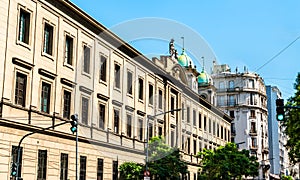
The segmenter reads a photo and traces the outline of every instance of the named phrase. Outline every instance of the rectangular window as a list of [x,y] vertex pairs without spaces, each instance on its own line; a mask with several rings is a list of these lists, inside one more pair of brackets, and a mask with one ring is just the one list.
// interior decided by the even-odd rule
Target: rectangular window
[[171,147],[174,147],[175,145],[175,131],[172,130],[171,133]]
[[197,146],[196,148],[197,143],[195,139],[193,141],[193,152],[195,156],[197,153]]
[[196,110],[194,108],[193,113],[193,125],[196,126]]
[[68,154],[62,153],[61,154],[61,155],[60,168],[61,166],[60,171],[60,180],[68,180]]
[[161,136],[163,135],[163,130],[161,126],[159,126],[158,129],[158,135]]
[[[17,163],[18,153],[18,146],[12,146],[12,153],[11,151],[12,157],[12,161],[15,163]],[[19,160],[20,159],[18,171],[18,177],[21,177],[22,163],[22,157],[23,149],[24,148],[20,147],[20,156]],[[15,180],[17,179],[12,179]]]
[[211,133],[211,128],[212,130],[211,125],[211,119],[209,119],[208,123],[209,129],[209,133]]
[[114,81],[115,79],[114,83],[115,87],[119,89],[120,89],[120,66],[117,64],[115,64],[114,71]]
[[182,135],[182,139],[180,140],[182,140],[181,145],[182,147],[181,148],[184,152],[185,144],[185,140],[184,135]]
[[99,107],[99,127],[100,129],[104,129],[105,121],[105,105],[104,104],[100,104]]
[[251,122],[251,127],[250,132],[252,133],[256,133],[256,123],[255,122]]
[[44,112],[49,113],[50,105],[50,100],[51,86],[50,84],[43,82],[42,83],[41,101],[41,111]]
[[24,43],[29,44],[29,40],[30,24],[30,13],[22,9],[20,9],[20,13],[19,28],[18,40]]
[[219,126],[218,122],[217,125],[217,137],[220,137]]
[[231,111],[229,112],[230,116],[230,117],[234,118],[235,117],[234,112],[235,111]]
[[119,120],[120,114],[119,110],[114,109],[114,124],[113,125],[114,129],[114,133],[117,133],[118,135],[119,131]]
[[207,120],[205,115],[204,118],[204,131],[207,131]]
[[104,166],[103,159],[98,158],[97,161],[97,180],[103,180],[103,172]]
[[149,84],[149,104],[152,105],[153,105],[153,85],[151,84]]
[[80,156],[80,175],[79,176],[80,180],[86,180],[86,156]]
[[47,150],[38,150],[38,165],[37,180],[46,180],[47,170]]
[[163,97],[163,93],[162,90],[159,90],[159,98],[158,96],[159,100],[158,104],[159,103],[158,105],[159,109],[162,109],[162,105],[163,101],[162,102]]
[[82,97],[82,110],[81,108],[82,116],[81,114],[82,123],[86,125],[88,124],[88,116],[89,110],[88,112],[89,106],[89,99],[84,97]]
[[216,133],[216,129],[215,125],[216,125],[215,121],[213,121],[213,135],[217,134]]
[[187,123],[190,123],[190,107],[187,106]]
[[64,118],[68,118],[69,120],[70,116],[70,112],[71,100],[71,92],[64,90],[64,95],[63,100],[64,100],[63,104],[64,102],[63,107],[63,116]]
[[70,36],[66,35],[65,44],[65,62],[70,65],[73,65],[73,38]]
[[223,130],[223,126],[221,126],[221,139],[223,139],[223,134],[224,136]]
[[112,175],[113,175],[112,179],[114,180],[118,180],[118,161],[113,161],[113,168],[112,166],[113,171]]
[[182,109],[181,113],[182,117],[182,121],[184,121],[184,109],[185,111],[184,103],[182,103]]
[[[171,96],[170,109],[170,110],[174,110],[175,108],[175,97],[173,96]],[[171,111],[171,114],[174,115],[175,113],[175,111]]]
[[149,138],[150,140],[153,136],[153,123],[149,123]]
[[139,87],[139,91],[137,92],[139,92],[138,96],[140,100],[143,100],[144,94],[144,86],[143,88],[144,84],[143,79],[139,78],[138,82],[139,86],[137,87]]
[[132,135],[132,116],[128,114],[127,115],[127,125],[126,132],[128,137],[131,137]]
[[15,104],[20,105],[24,107],[25,107],[26,93],[27,77],[27,76],[18,72],[17,71],[16,78],[15,95]]
[[107,58],[105,56],[101,55],[100,60],[100,80],[104,82],[106,82],[106,76],[107,62]]
[[51,55],[53,54],[53,31],[54,27],[47,23],[45,23],[44,28],[44,43],[43,52],[48,54]]
[[127,72],[127,94],[131,95],[134,93],[132,92],[133,86],[133,77],[132,72],[128,71]]
[[143,139],[143,121],[144,120],[140,119],[138,121],[138,139],[142,141]]
[[187,146],[188,154],[190,154],[190,138],[188,136],[187,141]]
[[84,53],[83,51],[84,56],[83,67],[83,71],[88,74],[90,73],[90,48],[88,46],[84,45],[83,49]]
[[199,122],[198,127],[201,128],[202,128],[202,116],[200,112],[198,115],[199,121],[198,119]]

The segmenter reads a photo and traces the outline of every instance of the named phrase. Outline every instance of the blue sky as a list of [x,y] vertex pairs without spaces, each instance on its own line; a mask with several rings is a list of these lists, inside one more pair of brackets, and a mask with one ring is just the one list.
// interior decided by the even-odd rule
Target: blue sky
[[[202,62],[200,56],[204,56],[205,67],[210,66],[210,64],[215,58],[219,64],[228,64],[234,72],[237,66],[239,71],[242,72],[245,65],[249,71],[257,73],[263,77],[266,85],[271,85],[279,87],[285,100],[294,94],[293,84],[300,69],[300,39],[296,39],[300,36],[300,1],[296,0],[285,1],[273,0],[243,0],[228,0],[224,1],[218,0],[191,0],[187,1],[173,0],[164,0],[140,1],[134,0],[128,1],[74,0],[70,0],[75,4],[86,12],[102,24],[114,32],[137,49],[148,56],[168,53],[168,42],[171,37],[175,39],[176,47],[180,54],[183,43],[181,37],[184,36],[185,48],[193,59],[197,69],[201,70]],[[142,33],[145,37],[140,37]]]

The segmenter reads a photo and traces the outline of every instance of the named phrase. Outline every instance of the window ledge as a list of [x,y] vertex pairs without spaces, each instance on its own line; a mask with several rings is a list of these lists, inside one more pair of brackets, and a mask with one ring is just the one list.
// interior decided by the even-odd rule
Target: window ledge
[[74,71],[74,67],[71,65],[65,62],[64,61],[64,65],[63,66],[72,70],[73,71]]
[[54,56],[53,56],[42,51],[42,56],[46,57],[47,58],[52,60],[53,62],[54,60]]
[[31,46],[28,44],[21,41],[17,40],[17,43],[16,44],[21,46],[31,51]]

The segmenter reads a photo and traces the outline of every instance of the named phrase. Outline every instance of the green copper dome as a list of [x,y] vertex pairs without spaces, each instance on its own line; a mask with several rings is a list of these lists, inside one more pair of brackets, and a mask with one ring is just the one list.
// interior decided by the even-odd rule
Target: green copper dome
[[190,63],[193,67],[193,63],[190,57],[185,53],[184,49],[183,49],[181,54],[178,58],[178,62],[181,66],[185,67],[190,65]]
[[209,77],[207,73],[205,73],[202,69],[202,71],[198,77],[198,83],[201,84],[208,84],[209,82]]

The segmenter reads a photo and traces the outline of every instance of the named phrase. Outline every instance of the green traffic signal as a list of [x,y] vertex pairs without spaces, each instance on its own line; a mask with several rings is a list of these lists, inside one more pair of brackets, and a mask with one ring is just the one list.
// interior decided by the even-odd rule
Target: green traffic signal
[[11,176],[16,177],[17,175],[17,167],[16,163],[12,163],[11,174]]
[[73,134],[76,132],[77,132],[78,120],[78,116],[79,115],[75,114],[71,116],[71,120],[73,121],[70,121],[71,125],[71,128],[70,129]]
[[278,121],[284,121],[285,119],[284,103],[284,100],[282,99],[276,99],[276,117]]
[[277,115],[277,120],[280,121],[284,120],[284,116],[282,114],[278,114],[280,115]]

